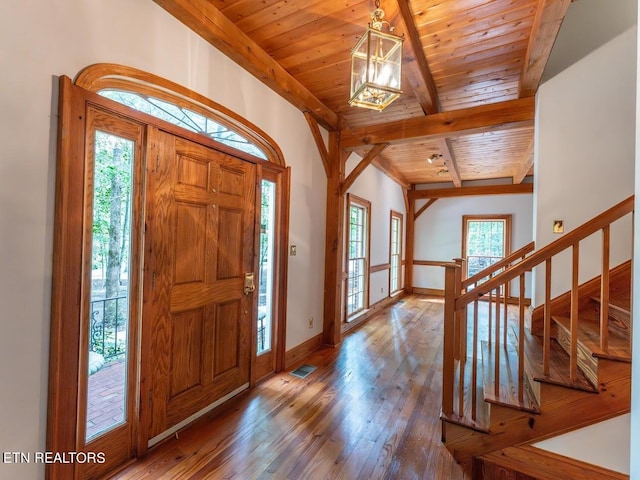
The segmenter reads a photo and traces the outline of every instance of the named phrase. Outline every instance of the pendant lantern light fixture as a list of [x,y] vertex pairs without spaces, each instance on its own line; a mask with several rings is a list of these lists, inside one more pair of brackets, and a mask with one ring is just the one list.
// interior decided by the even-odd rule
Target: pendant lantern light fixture
[[[376,0],[375,4],[376,8],[371,15],[371,23],[364,34],[353,49],[351,55],[351,84],[349,105],[357,106],[381,111],[398,97],[401,93],[401,66],[403,37],[393,34],[393,27],[388,21],[384,20],[385,13],[380,7],[380,1]],[[382,31],[386,25],[388,32]]]

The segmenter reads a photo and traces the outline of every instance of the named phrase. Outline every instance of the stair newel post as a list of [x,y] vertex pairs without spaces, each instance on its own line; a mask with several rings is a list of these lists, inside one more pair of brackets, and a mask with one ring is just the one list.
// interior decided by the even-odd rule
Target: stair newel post
[[570,368],[569,372],[571,381],[577,381],[578,370],[577,363],[577,351],[578,329],[578,316],[579,304],[578,300],[579,270],[579,243],[574,243],[572,250],[572,275],[571,298],[570,329],[571,342],[570,343]]
[[543,374],[547,377],[550,373],[550,360],[551,338],[551,286],[552,264],[551,257],[545,261],[545,295],[544,312],[543,357]]
[[[464,362],[467,356],[467,305],[461,309],[456,311],[456,320],[459,350],[459,358]],[[455,258],[454,261],[457,265],[456,272],[456,284],[455,297],[456,299],[460,297],[462,292],[462,283],[465,278],[465,259],[459,258]]]
[[608,318],[609,314],[610,274],[610,225],[606,225],[602,231],[603,235],[602,256],[602,265],[600,301],[600,347],[604,352],[608,352]]
[[[455,314],[457,356],[459,363],[458,392],[458,413],[461,417],[464,416],[464,387],[466,363],[467,337],[467,310],[466,306],[461,309],[456,309]],[[461,294],[463,277],[464,277],[463,266],[464,261],[460,257],[453,260],[456,264],[455,275],[455,299],[459,298]]]
[[499,397],[500,375],[500,347],[501,349],[500,340],[500,301],[501,303],[500,286],[496,289],[495,300],[496,298],[495,315],[495,344],[494,348],[495,360],[495,383],[494,388],[496,397]]
[[443,346],[443,375],[442,408],[443,414],[450,415],[453,413],[453,393],[454,389],[455,353],[455,302],[456,298],[455,294],[456,272],[458,266],[452,264],[445,266],[445,288],[444,311],[444,323],[443,327],[444,331]]

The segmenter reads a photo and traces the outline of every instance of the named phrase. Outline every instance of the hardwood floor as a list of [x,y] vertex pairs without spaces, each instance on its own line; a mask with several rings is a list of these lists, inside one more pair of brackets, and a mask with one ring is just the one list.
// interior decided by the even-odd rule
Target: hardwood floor
[[227,403],[215,412],[149,452],[147,456],[112,477],[116,479],[334,479],[443,479],[451,480],[469,478],[440,442],[440,413],[442,373],[442,298],[410,296],[345,336],[340,348],[323,348],[304,361],[319,368],[304,379],[296,378],[288,372],[281,373]]

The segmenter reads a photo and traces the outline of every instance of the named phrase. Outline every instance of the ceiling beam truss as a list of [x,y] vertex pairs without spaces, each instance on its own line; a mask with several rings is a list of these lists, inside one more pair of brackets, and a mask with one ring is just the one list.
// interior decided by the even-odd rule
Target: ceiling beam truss
[[520,76],[519,93],[520,98],[529,97],[535,95],[552,48],[568,8],[573,0],[539,0],[523,66],[522,72]]
[[219,50],[299,109],[303,111],[310,111],[320,124],[331,130],[338,128],[338,116],[324,104],[258,45],[207,0],[153,0],[159,5]]
[[519,167],[513,178],[513,183],[518,184],[522,183],[532,166],[534,161],[534,143],[535,135],[533,135],[530,141],[526,151],[523,157]]
[[375,145],[350,173],[346,179],[342,183],[340,188],[340,192],[343,196],[347,191],[353,184],[360,175],[371,163],[389,144],[379,144]]
[[414,220],[417,220],[418,217],[432,205],[439,199],[437,198],[430,198],[427,203],[421,207],[418,211],[415,212],[414,216]]
[[512,194],[526,194],[533,193],[533,184],[530,183],[514,184],[469,187],[457,188],[438,188],[410,191],[409,195],[416,199],[423,199],[427,198],[431,199],[467,196],[497,195]]
[[532,97],[445,112],[404,120],[364,127],[343,130],[341,134],[341,148],[351,150],[364,145],[384,143],[397,144],[432,139],[461,136],[498,130],[507,130],[517,128],[529,128],[534,125],[535,101]]

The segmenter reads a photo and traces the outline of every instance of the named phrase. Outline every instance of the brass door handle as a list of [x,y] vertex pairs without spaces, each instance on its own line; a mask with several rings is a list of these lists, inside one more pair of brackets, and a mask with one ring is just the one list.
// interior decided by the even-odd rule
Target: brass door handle
[[250,272],[252,273],[245,273],[244,278],[244,288],[243,290],[245,295],[248,295],[254,292],[255,290],[254,273]]

